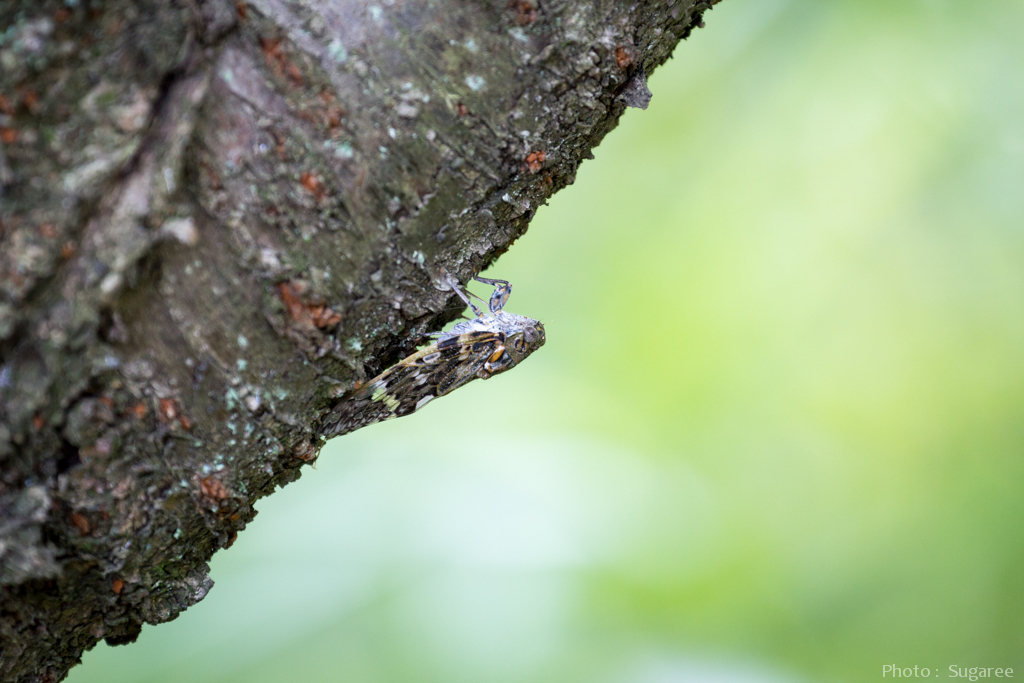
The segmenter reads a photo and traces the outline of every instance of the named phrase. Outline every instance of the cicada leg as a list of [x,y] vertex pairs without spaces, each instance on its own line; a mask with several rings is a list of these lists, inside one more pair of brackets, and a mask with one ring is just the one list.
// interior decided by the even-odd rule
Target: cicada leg
[[495,314],[501,312],[510,295],[512,287],[508,281],[486,278],[475,276],[474,279],[480,282],[494,286],[494,290],[490,298],[489,305],[489,310]]
[[453,290],[473,311],[477,317],[483,317],[484,315],[483,311],[471,301],[467,295],[462,290],[458,282],[446,272],[442,272],[448,284]]

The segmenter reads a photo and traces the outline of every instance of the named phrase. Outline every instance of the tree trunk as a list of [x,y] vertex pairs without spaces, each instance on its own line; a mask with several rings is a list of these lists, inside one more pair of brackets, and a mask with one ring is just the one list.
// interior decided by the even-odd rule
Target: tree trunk
[[500,255],[524,231],[538,204],[572,181],[578,164],[616,123],[626,105],[647,106],[646,77],[700,21],[712,0],[573,1],[357,0],[108,0],[103,3],[7,0],[0,7],[0,545],[0,672],[4,680],[56,681],[102,637],[112,644],[132,642],[143,624],[165,622],[205,596],[211,586],[206,562],[252,519],[254,501],[293,480],[318,453],[330,414],[354,386],[401,358],[463,308],[441,279],[442,269],[464,281]]

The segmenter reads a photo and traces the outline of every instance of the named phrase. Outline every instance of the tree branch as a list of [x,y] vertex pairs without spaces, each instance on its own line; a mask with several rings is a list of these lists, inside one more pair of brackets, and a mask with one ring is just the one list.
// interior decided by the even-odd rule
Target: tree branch
[[635,2],[384,0],[378,5],[349,0],[229,2],[225,0],[111,0],[100,8],[23,0],[0,7],[0,147],[0,672],[5,680],[58,681],[101,637],[114,644],[133,641],[143,624],[171,620],[210,590],[206,561],[253,518],[253,502],[296,477],[321,447],[320,426],[349,389],[396,361],[462,309],[439,275],[442,268],[465,281],[507,249],[549,195],[572,182],[579,163],[616,123],[626,105],[647,105],[647,75],[699,21],[710,0],[639,0]]

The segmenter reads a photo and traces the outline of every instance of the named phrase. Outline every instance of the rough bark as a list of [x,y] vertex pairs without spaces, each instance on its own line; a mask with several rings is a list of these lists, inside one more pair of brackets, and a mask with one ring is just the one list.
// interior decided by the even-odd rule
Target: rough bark
[[700,21],[711,0],[574,1],[570,0],[382,0],[377,4],[348,0],[92,0],[76,3],[9,0],[0,4],[0,563],[0,673],[4,680],[58,681],[101,637],[114,644],[134,641],[142,624],[169,621],[211,589],[206,562],[252,519],[254,501],[298,477],[322,445],[318,427],[350,388],[400,358],[462,309],[438,277],[443,267],[464,281],[500,255],[525,229],[537,206],[572,180],[579,163],[615,124],[627,103],[646,107],[645,78]]

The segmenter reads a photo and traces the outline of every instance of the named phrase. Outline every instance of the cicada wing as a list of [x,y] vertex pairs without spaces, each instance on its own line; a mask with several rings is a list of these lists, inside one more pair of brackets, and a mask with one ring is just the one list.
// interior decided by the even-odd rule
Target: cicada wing
[[420,350],[390,368],[342,401],[335,409],[322,433],[329,436],[345,434],[367,425],[395,417],[411,414],[435,398],[449,393],[478,377],[486,377],[494,373],[487,368],[489,359],[508,355],[504,351],[505,334],[498,332],[476,331],[446,339]]

